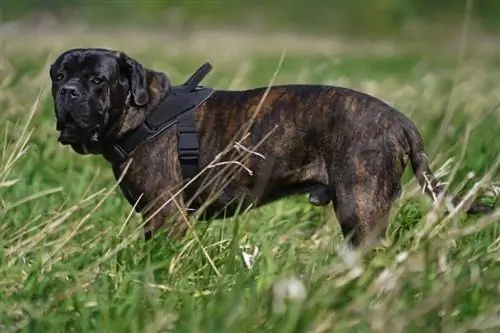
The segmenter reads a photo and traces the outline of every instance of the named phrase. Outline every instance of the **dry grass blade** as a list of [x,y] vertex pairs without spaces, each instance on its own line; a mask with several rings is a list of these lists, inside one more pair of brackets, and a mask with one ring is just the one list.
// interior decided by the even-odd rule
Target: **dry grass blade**
[[[53,251],[50,257],[52,257],[60,251],[78,232],[81,226],[93,215],[115,190],[119,185],[119,183],[123,180],[123,176],[118,179],[117,183],[106,192],[101,200],[73,227],[61,241],[58,245]],[[123,174],[124,176],[130,165],[131,161],[129,161],[124,168]]]
[[453,99],[455,96],[458,79],[460,73],[459,69],[462,64],[468,44],[468,35],[470,28],[471,17],[472,13],[474,0],[466,0],[466,4],[465,15],[462,30],[460,44],[460,50],[457,57],[457,66],[455,75],[454,75],[452,87],[451,91],[446,108],[445,116],[438,131],[437,130],[437,135],[434,141],[434,146],[431,152],[433,156],[442,144],[446,129],[450,126],[450,122],[456,108],[452,104]]

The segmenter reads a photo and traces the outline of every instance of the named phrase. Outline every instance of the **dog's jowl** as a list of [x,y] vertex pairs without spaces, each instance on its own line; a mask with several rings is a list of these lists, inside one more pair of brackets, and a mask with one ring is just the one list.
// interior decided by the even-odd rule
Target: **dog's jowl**
[[[201,171],[189,187],[197,194],[189,206],[204,210],[206,219],[222,212],[227,216],[235,212],[237,207],[257,207],[291,194],[308,193],[310,204],[321,205],[332,203],[344,235],[355,247],[368,239],[375,239],[384,232],[391,206],[400,194],[400,180],[408,161],[419,183],[432,198],[445,190],[432,175],[421,138],[415,126],[406,116],[375,97],[346,88],[321,85],[283,85],[236,91],[178,87],[173,85],[165,74],[146,67],[122,52],[103,49],[72,49],[61,54],[51,66],[50,73],[59,143],[69,145],[79,154],[101,154],[108,160],[117,178],[128,167],[121,184],[122,192],[148,222],[144,226],[146,238],[150,238],[160,228],[167,228],[170,236],[183,236],[187,228],[186,220],[178,214],[179,209],[188,211],[186,196],[179,196],[172,200],[172,196],[187,181],[179,154],[183,142],[179,135],[184,109],[193,114],[191,136],[197,145],[196,171],[209,170],[208,174]],[[149,120],[159,116],[171,121],[160,129],[146,126]],[[476,203],[469,206],[468,213],[484,213],[491,211],[492,207]],[[250,152],[241,163],[228,163],[243,151]],[[128,149],[125,154],[117,152],[118,143]],[[218,172],[221,180],[209,182]],[[166,224],[173,215],[180,217]],[[221,169],[231,173],[229,178]],[[210,205],[202,206],[210,198]],[[461,199],[454,196],[455,204]]]

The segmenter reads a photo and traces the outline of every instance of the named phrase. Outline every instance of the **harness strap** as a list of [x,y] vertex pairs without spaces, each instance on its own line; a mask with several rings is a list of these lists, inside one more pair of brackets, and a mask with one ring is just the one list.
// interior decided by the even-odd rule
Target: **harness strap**
[[[198,171],[199,151],[198,135],[194,110],[190,110],[179,117],[177,123],[178,149],[178,153],[183,180],[188,181],[195,177]],[[195,188],[192,183],[185,187],[184,194],[184,198],[186,202],[192,199],[195,191]],[[191,204],[188,209],[188,211],[193,211],[197,209]]]

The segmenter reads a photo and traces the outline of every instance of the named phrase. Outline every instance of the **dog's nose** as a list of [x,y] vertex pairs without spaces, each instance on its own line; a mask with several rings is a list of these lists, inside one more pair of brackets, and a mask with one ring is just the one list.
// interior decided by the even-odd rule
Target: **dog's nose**
[[66,86],[61,87],[60,91],[61,95],[71,98],[76,98],[80,96],[80,93],[76,86],[68,85]]

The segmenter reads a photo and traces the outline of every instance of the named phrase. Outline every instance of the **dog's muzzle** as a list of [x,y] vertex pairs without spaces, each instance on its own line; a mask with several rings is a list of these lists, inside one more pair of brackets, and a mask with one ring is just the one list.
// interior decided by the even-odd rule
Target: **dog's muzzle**
[[58,141],[63,145],[69,145],[77,152],[81,154],[95,154],[100,153],[102,149],[102,145],[100,141],[100,137],[98,132],[95,132],[91,135],[76,135],[74,134],[66,128],[62,130],[59,136]]
[[82,154],[95,153],[99,151],[101,144],[101,126],[97,124],[91,127],[83,126],[78,126],[72,118],[71,116],[66,116],[63,121],[58,122],[57,128],[60,133],[57,141],[64,145],[71,145],[75,151]]

